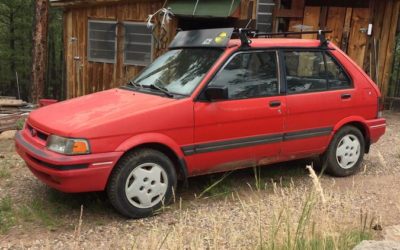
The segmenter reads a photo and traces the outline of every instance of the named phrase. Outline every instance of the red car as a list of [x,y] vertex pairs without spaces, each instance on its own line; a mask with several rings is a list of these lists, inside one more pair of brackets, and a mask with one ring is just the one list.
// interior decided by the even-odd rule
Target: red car
[[336,176],[347,176],[356,172],[360,167],[364,154],[385,132],[386,124],[380,113],[380,91],[371,79],[347,55],[334,45],[324,40],[308,40],[279,38],[260,38],[262,34],[240,31],[240,39],[230,39],[234,29],[215,29],[180,32],[172,43],[168,52],[157,59],[126,86],[89,95],[41,108],[31,113],[24,129],[16,135],[16,149],[34,175],[49,186],[64,192],[77,192],[106,191],[113,206],[123,215],[133,218],[149,216],[162,206],[170,201],[178,180],[185,180],[189,177],[321,155],[329,174]]

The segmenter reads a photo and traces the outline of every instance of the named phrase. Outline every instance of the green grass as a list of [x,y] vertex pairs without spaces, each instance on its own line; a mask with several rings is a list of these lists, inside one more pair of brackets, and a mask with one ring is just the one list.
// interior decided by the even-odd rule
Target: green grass
[[0,179],[9,179],[7,178],[11,177],[11,173],[10,172],[7,168],[7,166],[0,166]]
[[10,197],[7,197],[0,199],[0,234],[4,234],[8,232],[11,227],[15,224],[15,220],[14,213],[12,206],[12,201]]
[[227,172],[222,175],[223,176],[217,177],[216,176],[218,175],[211,175],[206,183],[203,188],[203,190],[197,197],[197,198],[208,197],[215,197],[224,196],[229,194],[233,192],[234,183],[233,183],[232,179],[229,179],[230,174],[234,172]]
[[[47,189],[46,192],[34,197],[26,204],[19,207],[18,212],[18,218],[24,222],[31,223],[40,224],[51,230],[54,230],[62,226],[65,226],[69,224],[68,216],[72,214],[79,215],[81,205],[83,205],[85,210],[89,213],[107,213],[109,209],[104,198],[99,194],[79,194],[75,195],[71,194],[65,194],[51,189]],[[99,221],[99,225],[103,222]]]
[[19,208],[18,213],[18,217],[25,222],[33,222],[37,223],[38,222],[43,225],[50,229],[53,229],[61,224],[60,219],[57,215],[56,210],[52,207],[46,205],[46,202],[41,199],[36,199],[27,204],[23,205]]

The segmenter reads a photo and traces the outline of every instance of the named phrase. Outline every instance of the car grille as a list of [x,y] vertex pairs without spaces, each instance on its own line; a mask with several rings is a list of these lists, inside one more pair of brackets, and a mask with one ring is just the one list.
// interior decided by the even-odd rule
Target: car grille
[[47,141],[48,136],[49,135],[45,133],[38,130],[34,128],[29,124],[27,124],[26,128],[28,131],[30,135],[30,136],[35,137],[36,137],[41,140],[45,142]]

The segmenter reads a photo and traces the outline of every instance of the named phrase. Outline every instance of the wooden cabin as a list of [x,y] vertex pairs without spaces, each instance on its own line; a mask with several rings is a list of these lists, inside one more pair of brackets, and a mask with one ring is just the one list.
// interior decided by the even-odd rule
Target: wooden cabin
[[[393,62],[393,54],[399,18],[400,0],[221,0],[72,0],[49,0],[52,7],[64,8],[64,31],[66,78],[66,99],[123,85],[153,60],[164,52],[175,35],[177,29],[192,29],[248,26],[263,31],[295,31],[325,29],[334,31],[328,36],[330,40],[346,51],[378,84],[386,95]],[[164,7],[168,8],[174,15],[168,25],[161,26],[163,15],[154,15],[153,25],[149,28],[146,21],[149,16]],[[303,38],[313,38],[313,35],[303,35]]]

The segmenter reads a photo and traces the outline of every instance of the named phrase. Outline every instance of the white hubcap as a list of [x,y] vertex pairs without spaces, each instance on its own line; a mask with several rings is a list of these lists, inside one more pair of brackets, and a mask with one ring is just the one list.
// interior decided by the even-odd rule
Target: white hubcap
[[344,136],[340,141],[337,147],[336,154],[336,158],[339,165],[341,167],[344,169],[349,169],[353,167],[357,162],[360,156],[360,143],[357,137],[353,135],[349,134],[349,135]]
[[136,207],[141,208],[150,208],[154,206],[160,202],[164,197],[167,190],[168,185],[168,181],[166,171],[160,166],[154,163],[146,163],[140,165],[133,170],[130,174],[126,182],[125,191],[127,197],[130,203]]

